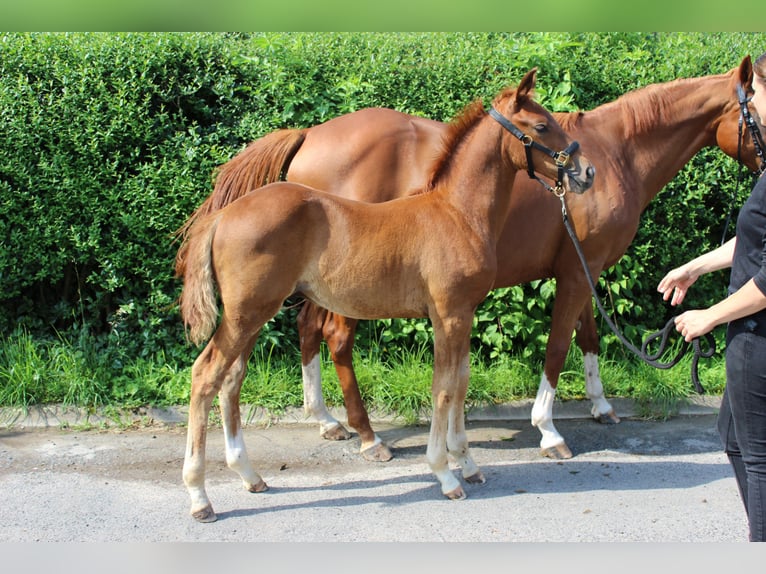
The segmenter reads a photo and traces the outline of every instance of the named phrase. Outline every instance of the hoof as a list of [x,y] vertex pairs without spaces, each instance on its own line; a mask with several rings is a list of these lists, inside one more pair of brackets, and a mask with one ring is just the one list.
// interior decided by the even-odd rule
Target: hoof
[[258,493],[267,491],[269,488],[267,484],[262,480],[258,483],[253,485],[252,484],[245,487],[250,493]]
[[466,482],[473,484],[482,484],[486,483],[486,479],[481,471],[477,471],[476,473],[468,477],[465,477]]
[[462,487],[463,486],[458,486],[458,487],[446,493],[444,493],[447,498],[451,500],[461,500],[466,498],[466,494]]
[[596,421],[602,424],[617,424],[620,422],[620,418],[616,414],[614,410],[612,410],[607,413],[600,414],[594,417]]
[[368,461],[373,462],[388,462],[394,457],[388,447],[384,443],[380,442],[360,451],[363,458]]
[[210,504],[202,509],[194,512],[192,512],[192,517],[197,521],[201,523],[209,523],[217,521],[217,517]]
[[322,431],[321,431],[320,435],[323,439],[336,441],[345,440],[349,440],[351,437],[351,433],[341,424],[339,423]]
[[561,444],[546,448],[541,449],[541,455],[555,460],[560,460],[571,459],[573,456],[571,451],[565,443],[561,443]]

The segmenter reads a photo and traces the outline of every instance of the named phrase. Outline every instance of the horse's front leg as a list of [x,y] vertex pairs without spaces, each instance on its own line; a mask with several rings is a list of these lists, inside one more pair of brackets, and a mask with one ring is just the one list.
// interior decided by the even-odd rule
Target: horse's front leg
[[432,319],[434,330],[434,368],[432,388],[433,412],[427,452],[427,459],[430,467],[441,484],[442,493],[450,499],[461,499],[466,497],[464,489],[448,466],[448,452],[452,454],[463,467],[463,474],[474,482],[483,482],[483,477],[470,454],[464,426],[464,403],[470,371],[469,360],[470,335],[472,315],[462,316]]
[[449,454],[454,458],[462,470],[462,476],[468,483],[479,484],[485,483],[486,479],[473,459],[469,451],[467,435],[465,428],[465,411],[464,407],[470,375],[470,354],[467,353],[459,368],[458,388],[456,394],[456,400],[452,402],[449,412],[449,421],[447,437],[447,446]]
[[333,417],[327,408],[323,398],[322,389],[320,354],[320,347],[322,340],[323,325],[330,312],[306,300],[297,318],[302,362],[302,382],[304,398],[304,410],[307,416],[313,416],[319,423],[320,427],[319,431],[321,437],[330,440],[347,440],[351,438],[351,434],[338,420]]
[[341,316],[334,313],[329,313],[324,323],[323,335],[328,345],[344,397],[344,403],[346,408],[349,425],[357,431],[361,441],[360,452],[366,460],[376,462],[386,462],[392,459],[392,453],[373,430],[359,390],[358,382],[353,367],[353,351],[356,328],[358,321]]
[[595,320],[590,298],[581,312],[576,330],[576,341],[583,354],[586,393],[592,402],[591,414],[597,421],[607,424],[618,424],[620,420],[610,403],[605,398],[603,386],[600,376],[598,359],[599,347],[599,342]]
[[579,313],[586,301],[590,301],[590,293],[583,275],[580,281],[572,281],[569,276],[558,281],[552,316],[551,329],[546,349],[544,369],[531,414],[531,423],[538,428],[542,436],[540,444],[541,455],[557,459],[572,459],[572,454],[563,437],[556,428],[553,421],[553,409],[557,385],[569,348]]

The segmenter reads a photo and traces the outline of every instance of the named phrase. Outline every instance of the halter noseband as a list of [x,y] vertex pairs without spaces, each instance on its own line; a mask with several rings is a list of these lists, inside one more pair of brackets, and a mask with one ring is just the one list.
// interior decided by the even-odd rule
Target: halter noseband
[[[576,152],[580,144],[576,141],[572,141],[566,149],[562,151],[556,152],[545,146],[533,140],[531,136],[525,134],[511,122],[501,114],[494,107],[490,107],[488,114],[509,132],[522,142],[524,146],[527,160],[527,173],[531,179],[535,179],[543,185],[548,191],[552,191],[557,195],[563,194],[563,181],[564,169],[570,161],[572,154]],[[532,153],[532,148],[536,149],[544,153],[552,158],[558,167],[556,186],[552,187],[536,175],[534,165]]]
[[[760,166],[757,171],[758,175],[762,174],[766,169],[766,157],[764,153],[764,142],[760,131],[749,109],[748,104],[752,98],[746,97],[746,93],[741,83],[737,83],[737,92],[741,113],[739,124],[739,130],[738,147],[741,143],[742,139],[741,135],[742,123],[743,119],[750,132],[756,153],[760,161]],[[738,156],[739,154],[739,146],[738,148]]]

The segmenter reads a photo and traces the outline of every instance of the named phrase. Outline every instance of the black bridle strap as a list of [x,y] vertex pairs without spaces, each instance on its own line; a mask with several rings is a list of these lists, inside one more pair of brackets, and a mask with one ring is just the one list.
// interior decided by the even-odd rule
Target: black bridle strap
[[755,174],[756,178],[766,170],[766,156],[764,152],[765,145],[763,139],[754,119],[751,114],[749,109],[748,104],[752,98],[746,97],[746,93],[744,88],[741,83],[737,83],[737,90],[738,101],[740,108],[740,112],[738,120],[737,147],[737,162],[742,165],[745,169],[741,170],[738,179],[738,184],[735,188],[732,195],[732,204],[727,215],[722,234],[721,244],[723,245],[727,239],[728,230],[736,210],[734,206],[736,199],[738,190],[743,183],[746,169],[742,160],[743,127],[743,123],[747,124],[752,139],[755,152],[760,161],[760,165]]
[[766,156],[764,152],[765,145],[760,131],[749,109],[748,104],[752,98],[746,97],[745,90],[741,83],[737,83],[737,91],[738,99],[741,110],[741,116],[750,131],[756,154],[760,161],[760,165],[757,171],[758,175],[762,174],[766,169]]
[[[571,157],[579,148],[579,143],[573,140],[564,151],[556,152],[545,146],[537,142],[530,136],[525,134],[516,126],[506,118],[493,107],[489,107],[488,114],[504,128],[521,141],[525,148],[527,164],[527,172],[530,178],[538,181],[549,191],[554,191],[557,195],[561,193],[564,171],[566,166],[570,161]],[[536,175],[532,153],[533,148],[544,153],[553,159],[558,168],[556,187],[552,187]]]

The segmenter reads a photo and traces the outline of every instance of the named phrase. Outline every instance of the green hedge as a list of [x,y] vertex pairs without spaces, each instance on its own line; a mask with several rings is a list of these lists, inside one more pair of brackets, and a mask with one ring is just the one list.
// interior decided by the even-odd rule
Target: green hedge
[[[553,110],[589,109],[648,83],[728,71],[747,54],[757,55],[766,49],[765,34],[515,33],[364,34],[360,33],[174,34],[39,34],[1,34],[0,38],[0,328],[7,334],[21,329],[41,339],[57,336],[90,342],[107,368],[120,369],[126,358],[163,356],[163,360],[188,362],[197,351],[186,346],[174,303],[181,286],[171,277],[175,250],[171,235],[210,191],[213,170],[252,140],[280,127],[309,126],[363,107],[384,106],[445,121],[475,97],[489,98],[504,86],[515,83],[531,66],[539,67],[539,99]],[[648,208],[629,254],[601,279],[630,336],[639,336],[642,328],[659,326],[667,313],[653,288],[663,271],[718,242],[730,199],[735,191],[739,168],[716,149],[700,153]],[[475,345],[488,357],[515,350],[533,361],[542,358],[554,288],[548,281],[493,292],[476,317]],[[359,337],[392,349],[428,339],[430,330],[424,321],[389,320],[363,325]],[[297,341],[292,310],[271,323],[261,343],[292,354]],[[723,278],[712,279],[695,291],[690,303],[706,304],[721,295]],[[666,233],[670,222],[689,221],[684,233]]]

